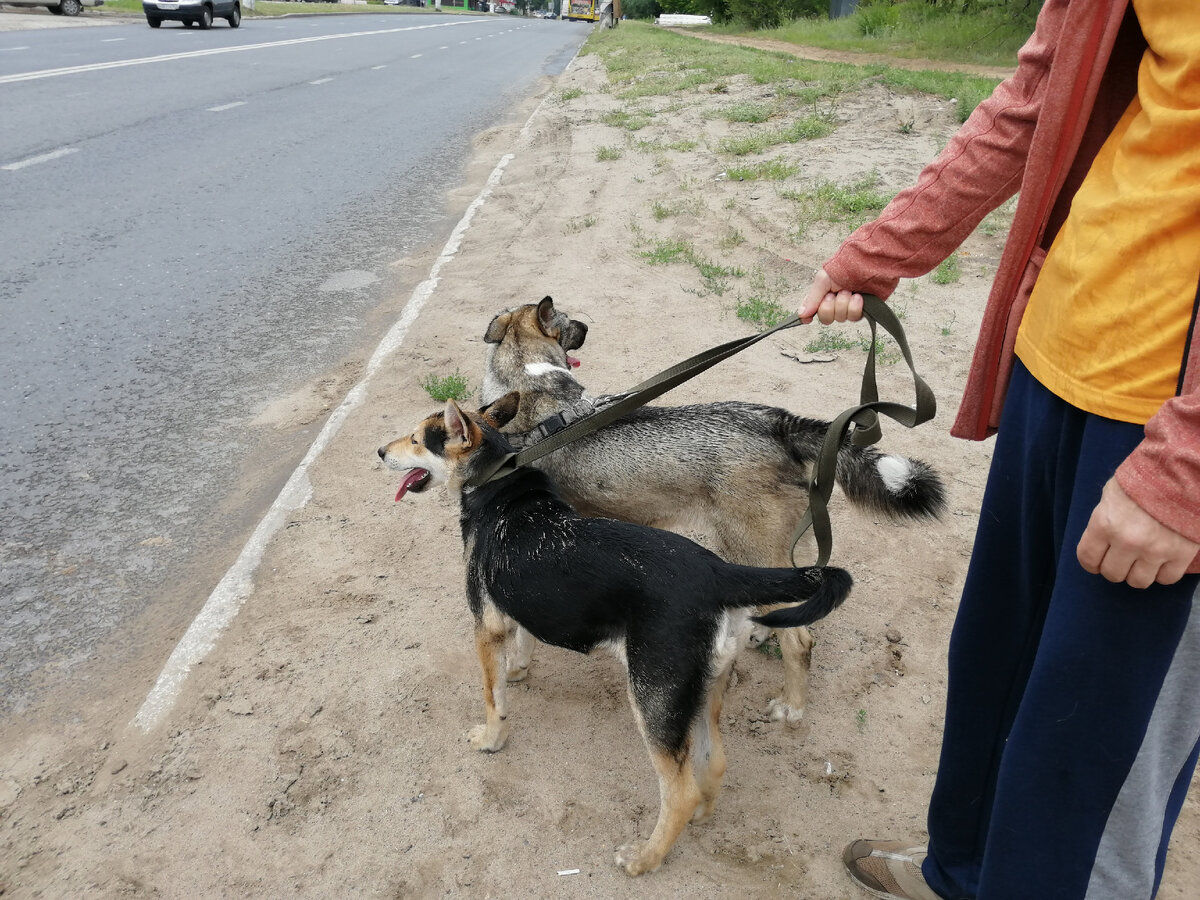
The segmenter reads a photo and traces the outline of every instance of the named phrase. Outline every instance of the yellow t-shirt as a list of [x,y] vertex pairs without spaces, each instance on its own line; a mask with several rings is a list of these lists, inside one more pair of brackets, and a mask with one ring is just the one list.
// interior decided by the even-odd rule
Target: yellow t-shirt
[[1143,425],[1175,393],[1200,275],[1200,0],[1132,0],[1148,46],[1139,68],[1137,94],[1097,155],[1048,254],[1020,326],[1015,347],[1017,355],[1040,383],[1075,407],[1109,418]]

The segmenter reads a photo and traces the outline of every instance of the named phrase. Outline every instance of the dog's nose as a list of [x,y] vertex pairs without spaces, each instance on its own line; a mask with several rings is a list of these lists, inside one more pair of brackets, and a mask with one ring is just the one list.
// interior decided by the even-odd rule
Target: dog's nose
[[377,451],[380,458],[382,460],[386,458],[387,449],[386,446],[381,446]]

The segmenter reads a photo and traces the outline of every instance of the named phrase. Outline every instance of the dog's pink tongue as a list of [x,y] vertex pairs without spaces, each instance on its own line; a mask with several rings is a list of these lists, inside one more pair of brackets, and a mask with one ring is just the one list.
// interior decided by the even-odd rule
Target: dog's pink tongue
[[571,368],[577,368],[581,366],[581,361],[567,354],[567,361]]
[[422,468],[414,468],[409,471],[404,478],[395,497],[395,501],[400,501],[407,491],[415,485],[419,484],[429,477],[429,472]]

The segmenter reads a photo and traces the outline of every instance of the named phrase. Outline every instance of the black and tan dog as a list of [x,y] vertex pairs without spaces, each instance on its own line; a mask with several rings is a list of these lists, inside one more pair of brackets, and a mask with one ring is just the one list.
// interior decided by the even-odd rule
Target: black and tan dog
[[[791,538],[808,505],[809,471],[818,454],[830,423],[794,415],[784,409],[745,402],[721,402],[682,406],[646,406],[534,463],[551,477],[563,497],[583,515],[605,516],[679,532],[700,533],[721,558],[744,565],[782,567],[791,565]],[[584,344],[588,326],[571,319],[548,298],[498,314],[486,329],[487,357],[481,400],[488,403],[513,390],[521,392],[521,412],[503,430],[515,444],[550,415],[565,414],[573,418],[587,415],[596,404],[571,371],[579,362],[568,354]],[[939,476],[924,462],[855,446],[847,440],[839,452],[836,480],[852,504],[895,519],[935,518],[944,508],[944,490]],[[779,634],[784,666],[784,689],[769,705],[770,717],[798,726],[805,708],[812,638],[807,629],[793,628]],[[533,644],[519,630],[508,677],[519,680],[528,665]],[[755,628],[750,641],[761,642],[770,632]]]
[[486,722],[471,732],[470,743],[480,751],[499,751],[508,737],[504,652],[507,635],[519,625],[546,643],[585,653],[600,647],[611,647],[627,666],[629,699],[659,780],[661,807],[653,833],[644,844],[621,847],[616,860],[631,876],[655,870],[689,820],[699,822],[711,815],[726,765],[719,729],[722,701],[733,660],[750,623],[749,610],[766,605],[788,604],[754,621],[776,628],[799,627],[818,620],[838,606],[850,591],[850,575],[838,568],[771,569],[734,565],[678,534],[609,519],[582,517],[560,498],[546,474],[527,468],[474,488],[470,482],[512,449],[499,430],[518,413],[519,395],[511,393],[476,413],[467,413],[450,400],[443,412],[426,418],[413,433],[382,447],[378,453],[389,467],[407,470],[397,498],[440,482],[461,493],[461,524],[467,567],[467,596],[475,621],[475,642],[482,670]]

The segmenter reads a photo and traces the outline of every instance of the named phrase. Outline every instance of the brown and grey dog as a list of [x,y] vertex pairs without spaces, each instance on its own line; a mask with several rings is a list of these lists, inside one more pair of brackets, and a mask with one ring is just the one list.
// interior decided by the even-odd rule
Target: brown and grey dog
[[468,602],[475,621],[475,643],[481,667],[486,721],[469,733],[472,746],[487,753],[501,750],[508,737],[504,660],[506,637],[519,625],[546,643],[583,653],[610,648],[627,667],[629,703],[659,779],[661,807],[654,830],[646,842],[622,847],[615,858],[630,876],[656,870],[687,823],[710,817],[727,766],[719,729],[723,696],[736,651],[742,644],[752,609],[768,606],[775,610],[755,621],[787,630],[819,620],[843,602],[851,587],[850,575],[838,568],[763,568],[730,564],[682,535],[611,519],[579,516],[558,494],[546,474],[529,467],[474,487],[475,480],[513,449],[499,429],[516,417],[520,395],[514,391],[475,413],[464,412],[453,400],[407,435],[378,450],[387,466],[406,471],[397,498],[441,482],[461,494],[461,525],[466,561]]
[[[721,402],[674,407],[646,406],[534,463],[551,477],[563,497],[583,515],[609,517],[675,531],[707,535],[708,546],[722,558],[745,565],[778,567],[791,565],[791,538],[808,505],[809,467],[816,458],[830,423],[793,415],[784,409],[743,402]],[[520,306],[497,315],[486,329],[487,359],[481,398],[486,404],[513,390],[521,392],[520,413],[503,429],[515,444],[550,415],[583,416],[602,398],[592,399],[571,371],[578,361],[567,354],[583,345],[588,326],[571,319],[547,297],[537,303]],[[838,454],[837,481],[851,503],[897,520],[935,518],[944,508],[944,488],[938,475],[923,462],[854,446],[847,441]],[[798,726],[805,708],[812,637],[806,628],[791,628],[778,634],[785,669],[782,693],[770,701],[770,718]],[[526,634],[518,630],[509,665],[509,679],[524,678],[533,645]],[[762,627],[752,634],[751,643],[763,641],[770,632]]]

